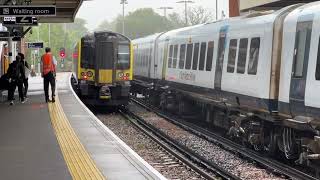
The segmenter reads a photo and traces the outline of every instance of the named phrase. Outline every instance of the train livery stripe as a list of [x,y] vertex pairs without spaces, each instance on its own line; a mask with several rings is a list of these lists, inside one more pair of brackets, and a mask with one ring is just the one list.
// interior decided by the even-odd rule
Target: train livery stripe
[[101,180],[105,179],[105,178],[97,167],[94,162],[91,158],[78,138],[76,134],[70,124],[62,108],[58,96],[56,102],[57,103],[51,103],[48,105],[49,107],[50,116],[53,127],[60,147],[64,158],[68,167],[70,173],[73,179],[90,179]]

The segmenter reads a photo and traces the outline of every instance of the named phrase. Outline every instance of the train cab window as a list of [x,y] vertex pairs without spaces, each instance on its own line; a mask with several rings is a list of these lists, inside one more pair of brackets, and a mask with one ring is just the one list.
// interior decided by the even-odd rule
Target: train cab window
[[188,70],[190,70],[191,66],[192,54],[193,48],[193,44],[188,44],[187,46],[186,61],[186,67],[184,67]]
[[194,46],[194,52],[193,57],[192,70],[197,70],[198,65],[199,53],[200,44],[198,43],[197,42]]
[[129,69],[130,67],[130,45],[128,44],[119,44],[118,49],[118,56],[117,69],[123,70],[125,69]]
[[248,38],[242,38],[244,39],[240,39],[239,49],[238,56],[237,69],[237,73],[244,74],[245,70],[246,61],[248,45]]
[[206,42],[202,42],[204,43],[201,43],[200,58],[199,65],[199,70],[203,71],[204,69],[205,60],[206,54],[206,50],[207,46]]
[[214,42],[212,41],[211,40],[208,44],[207,58],[206,67],[206,71],[211,71],[212,67],[213,56],[214,48]]
[[228,60],[227,68],[227,72],[232,73],[234,72],[235,66],[235,62],[237,50],[237,39],[231,39],[229,45]]
[[257,70],[259,57],[260,41],[260,38],[258,37],[251,39],[249,55],[248,72],[248,74],[252,75],[256,75],[257,74]]
[[169,55],[168,60],[168,68],[171,68],[172,66],[173,50],[173,45],[170,45]]
[[177,63],[178,51],[178,45],[175,45],[174,48],[174,52],[173,61],[172,68],[176,68]]
[[319,37],[318,51],[317,57],[316,72],[315,76],[316,80],[320,80],[320,39]]
[[81,67],[83,68],[94,69],[94,53],[95,55],[94,49],[94,45],[93,41],[82,39],[81,56]]
[[179,65],[179,69],[184,69],[185,60],[186,54],[186,45],[184,44],[180,46],[180,50]]

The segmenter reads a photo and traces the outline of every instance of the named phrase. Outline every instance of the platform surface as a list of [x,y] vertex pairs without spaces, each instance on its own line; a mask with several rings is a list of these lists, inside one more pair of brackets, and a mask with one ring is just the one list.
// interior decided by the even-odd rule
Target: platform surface
[[[64,127],[60,123],[60,119],[64,119],[70,127],[70,132],[74,133],[77,139],[88,155],[90,159],[99,172],[107,179],[166,179],[155,170],[125,144],[96,118],[79,100],[72,90],[69,81],[70,73],[62,73],[57,75],[57,97],[61,113],[55,106],[44,103],[43,85],[41,77],[29,78],[29,99],[24,105],[17,101],[14,106],[9,106],[8,102],[0,102],[0,173],[1,179],[60,179],[76,179],[72,167],[70,169],[70,162],[74,161],[67,156],[74,147],[65,147],[67,143],[63,144],[63,137]],[[57,130],[61,125],[62,131]],[[57,118],[59,121],[52,121]],[[56,108],[56,111],[51,110]],[[16,93],[16,100],[18,98]]]
[[[70,179],[71,178],[53,130],[49,116],[48,107],[46,103],[44,103],[44,96],[40,78],[30,78],[30,91],[29,100],[24,104],[22,104],[16,100],[14,106],[9,106],[9,102],[4,102],[0,103],[0,173],[0,179],[12,180],[21,179],[45,180]],[[18,99],[18,95],[14,98]]]

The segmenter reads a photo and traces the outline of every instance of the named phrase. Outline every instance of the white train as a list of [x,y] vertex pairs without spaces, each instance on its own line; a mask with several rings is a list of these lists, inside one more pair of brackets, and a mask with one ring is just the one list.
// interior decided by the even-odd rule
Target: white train
[[301,164],[307,164],[319,170],[320,160],[320,20],[320,1],[308,4],[299,4],[290,6],[275,12],[256,13],[241,17],[179,29],[142,38],[133,41],[135,51],[134,76],[135,80],[132,84],[132,93],[142,93],[154,104],[169,111],[175,112],[180,115],[198,115],[208,124],[227,129],[229,134],[242,140],[258,150],[264,150],[272,154],[283,154],[286,158],[296,160]]

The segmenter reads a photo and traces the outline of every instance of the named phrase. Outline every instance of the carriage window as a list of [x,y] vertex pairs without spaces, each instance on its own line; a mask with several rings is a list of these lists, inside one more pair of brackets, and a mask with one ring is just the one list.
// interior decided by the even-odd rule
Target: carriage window
[[186,45],[184,44],[180,46],[180,54],[179,63],[179,67],[180,69],[184,69],[185,58],[186,54]]
[[193,70],[197,70],[199,55],[199,50],[200,46],[199,45],[201,44],[197,43],[196,43],[194,47],[194,51],[193,58],[192,68]]
[[316,72],[315,76],[316,80],[320,80],[320,38],[319,38],[318,53],[317,57]]
[[244,74],[245,70],[246,59],[247,55],[248,43],[248,39],[246,38],[242,38],[244,39],[240,39],[239,50],[238,56],[237,69],[237,73],[239,73]]
[[173,45],[170,45],[170,48],[168,62],[168,68],[171,68],[172,66],[172,60],[173,56],[172,58],[173,54]]
[[235,63],[237,48],[237,39],[231,39],[229,45],[228,61],[227,68],[227,72],[232,73],[234,72],[235,67]]
[[199,66],[199,70],[204,70],[205,56],[206,56],[205,52],[206,53],[207,44],[204,42],[202,43],[201,44],[200,57]]
[[172,68],[176,68],[177,63],[178,49],[178,45],[176,45],[174,46],[174,50],[173,63]]
[[212,67],[213,56],[214,48],[214,42],[212,41],[211,40],[208,44],[207,60],[206,65],[206,71],[211,71]]
[[[294,77],[302,77],[303,75],[304,62],[307,54],[309,53],[309,48],[311,33],[312,30],[311,27],[309,28],[303,28],[297,31],[296,40],[296,45],[294,63]],[[310,22],[303,22],[304,24],[301,23],[302,26],[308,26],[309,23],[310,25]]]
[[187,53],[186,57],[187,55],[186,60],[186,69],[190,70],[191,66],[192,55],[193,45],[194,44],[188,44],[187,47]]
[[257,71],[259,56],[260,42],[260,38],[258,37],[254,38],[252,38],[251,41],[250,49],[249,54],[248,72],[248,74],[255,75],[257,74]]

